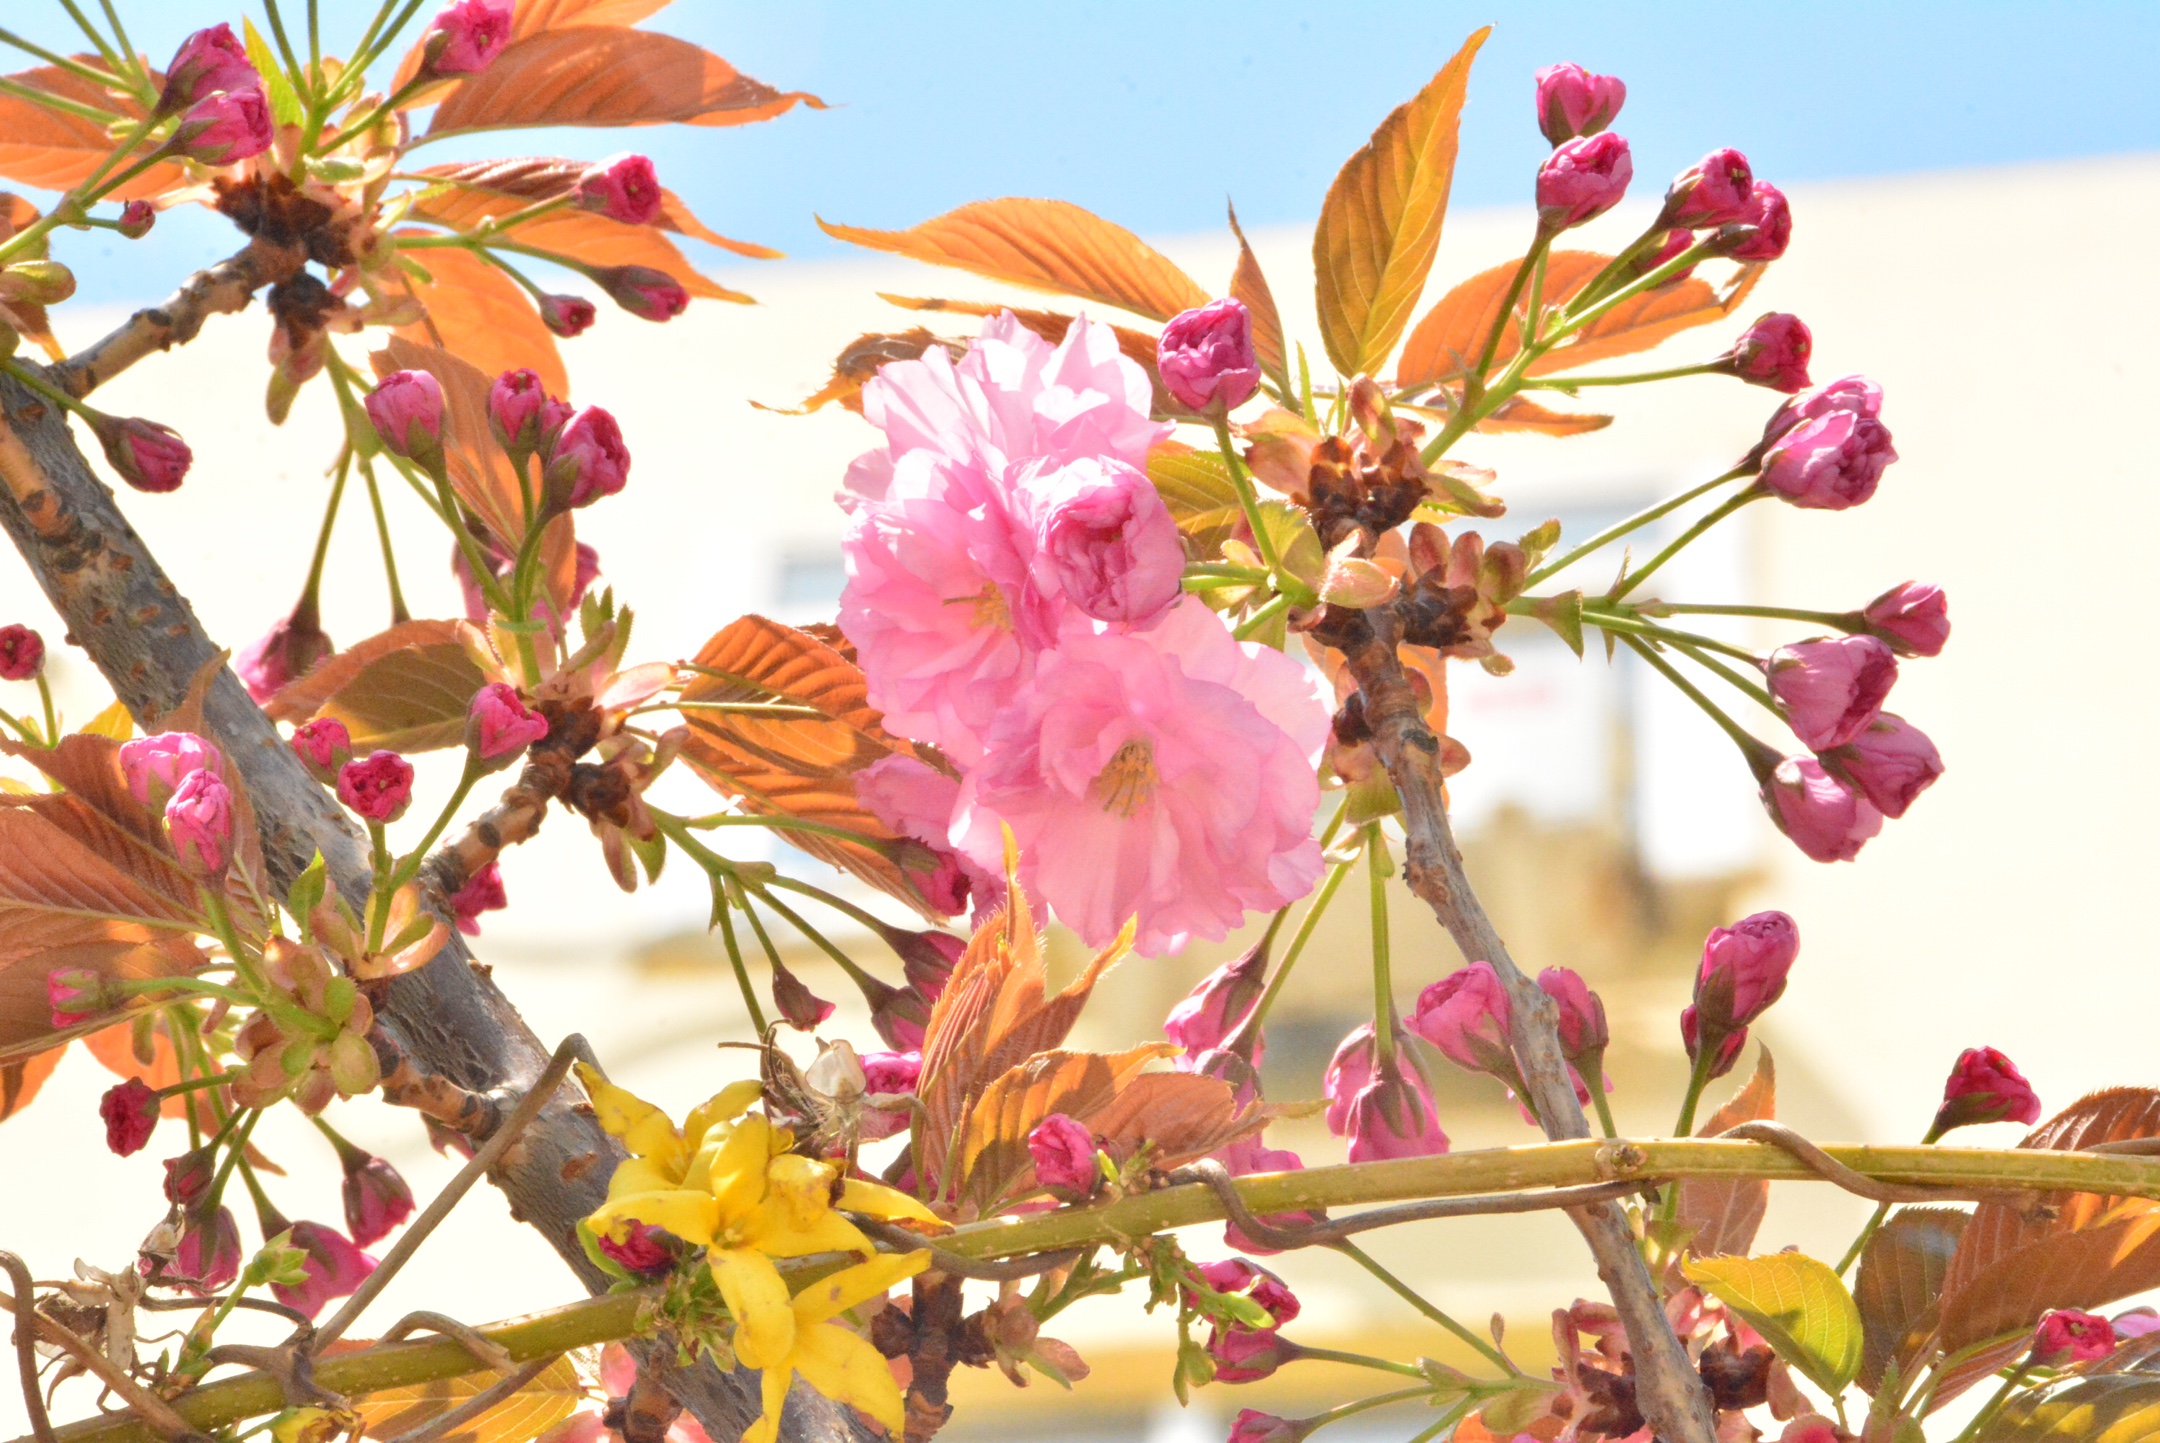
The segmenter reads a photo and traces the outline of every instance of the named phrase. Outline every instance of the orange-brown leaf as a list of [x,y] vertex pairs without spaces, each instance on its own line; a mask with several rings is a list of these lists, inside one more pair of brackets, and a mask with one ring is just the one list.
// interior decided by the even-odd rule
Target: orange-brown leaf
[[589,26],[630,26],[664,8],[670,0],[518,0],[512,30],[512,40],[525,38],[545,30]]
[[494,378],[450,352],[394,335],[369,357],[379,377],[404,369],[423,370],[434,376],[443,390],[447,414],[444,442],[447,471],[454,494],[471,509],[498,543],[524,535],[525,498],[509,459],[494,439],[488,422],[487,399]]
[[1207,303],[1210,297],[1176,265],[1127,230],[1066,201],[1009,197],[970,203],[906,230],[882,231],[818,222],[829,235],[850,243],[1039,290],[1118,307],[1162,323],[1182,311]]
[[[1689,1178],[1681,1183],[1678,1216],[1693,1231],[1687,1247],[1697,1256],[1748,1255],[1768,1202],[1769,1183],[1761,1179]],[[1699,1136],[1714,1136],[1743,1122],[1775,1118],[1775,1064],[1768,1047],[1760,1047],[1757,1067],[1746,1085],[1701,1126]]]
[[1024,893],[1016,888],[1009,893],[1008,906],[978,928],[933,1008],[926,1030],[913,1138],[918,1173],[933,1190],[952,1182],[946,1160],[975,1101],[991,1081],[1033,1055],[1060,1047],[1101,975],[1130,948],[1131,928],[1096,956],[1080,976],[1054,997],[1046,996],[1046,974],[1040,938]]
[[[2049,1309],[2096,1307],[2160,1285],[2160,1205],[2145,1199],[2058,1192],[2016,1202],[1981,1203],[1964,1232],[1943,1284],[1940,1346],[1947,1352],[2029,1328]],[[2160,1090],[2123,1088],[2091,1094],[2026,1137],[2022,1147],[2074,1150],[2099,1143],[2160,1136]]]
[[[1022,326],[1054,345],[1060,343],[1076,317],[1068,313],[948,299],[910,297],[880,292],[880,299],[910,310],[948,312],[984,318],[1010,309]],[[1122,355],[1141,367],[1149,379],[1152,391],[1151,410],[1156,417],[1191,415],[1170,396],[1160,380],[1157,364],[1158,337],[1126,326],[1111,325]]]
[[946,345],[949,351],[957,349],[921,326],[902,333],[865,333],[849,344],[835,359],[832,376],[825,386],[792,409],[769,407],[753,400],[752,405],[786,414],[809,414],[834,401],[859,414],[862,408],[860,392],[884,365],[897,361],[918,359],[933,346]]
[[432,137],[465,131],[553,125],[620,126],[679,123],[707,126],[733,125],[772,118],[800,103],[824,109],[824,102],[804,92],[782,92],[740,73],[725,60],[679,38],[610,25],[582,25],[538,32],[510,44],[485,71],[461,82],[439,103],[427,133]]
[[1263,369],[1287,395],[1292,390],[1287,365],[1287,350],[1279,310],[1267,280],[1231,206],[1228,215],[1230,226],[1239,243],[1239,258],[1230,284],[1229,295],[1245,305],[1250,316],[1254,351]]
[[[43,190],[65,191],[86,180],[115,148],[116,142],[100,124],[84,117],[63,113],[13,94],[0,94],[0,175]],[[134,99],[116,95],[57,67],[43,67],[11,74],[8,79],[77,103],[100,108],[128,121],[140,120],[145,112]],[[184,170],[176,164],[160,162],[110,192],[112,198],[129,199],[153,197],[186,181]],[[95,65],[98,57],[77,57]]]
[[271,718],[296,724],[319,717],[332,717],[346,725],[358,751],[382,747],[410,753],[461,744],[469,702],[487,680],[461,643],[459,622],[417,619],[394,626],[322,660],[307,675],[287,685],[264,706]]
[[695,270],[675,245],[653,227],[627,225],[590,212],[557,211],[516,226],[506,238],[518,246],[594,267],[637,265],[667,273],[695,297],[749,304],[751,297],[722,286]]
[[1378,374],[1410,320],[1438,247],[1457,155],[1458,125],[1472,61],[1491,29],[1478,29],[1419,94],[1390,113],[1365,146],[1351,156],[1330,185],[1313,240],[1319,322],[1328,355],[1342,375]]
[[[423,195],[410,214],[458,230],[470,229],[483,220],[570,193],[589,162],[551,157],[525,157],[441,164],[420,169],[415,173],[435,181],[444,188]],[[713,244],[748,258],[771,259],[783,254],[770,248],[725,237],[705,226],[675,192],[662,188],[661,216],[650,224]]]
[[1221,1079],[1183,1072],[1155,1072],[1136,1077],[1105,1106],[1081,1119],[1099,1135],[1114,1158],[1126,1162],[1145,1150],[1152,1165],[1171,1169],[1204,1156],[1263,1127],[1267,1116],[1257,1104],[1240,1108],[1233,1087]]
[[1881,1386],[1894,1359],[1902,1384],[1911,1385],[1917,1363],[1936,1327],[1941,1291],[1952,1257],[1971,1215],[1958,1208],[1905,1208],[1893,1212],[1863,1250],[1853,1292],[1864,1326],[1864,1349],[1859,1384],[1871,1397]]
[[1026,1142],[1036,1127],[1054,1113],[1084,1122],[1111,1105],[1120,1089],[1134,1080],[1149,1063],[1177,1051],[1169,1044],[1148,1044],[1117,1055],[1055,1050],[1041,1051],[988,1082],[966,1116],[952,1161],[953,1196],[987,1214],[1001,1203],[1037,1190],[1033,1158]]
[[[892,754],[917,755],[912,745],[884,731],[879,714],[868,705],[862,670],[831,647],[801,631],[753,614],[737,620],[711,638],[695,658],[699,673],[682,688],[683,714],[691,735],[683,757],[716,790],[759,814],[785,816],[839,828],[861,837],[861,842],[784,829],[777,834],[798,848],[849,872],[919,909],[926,909],[921,894],[894,858],[900,841],[857,800],[852,775]],[[768,701],[813,709],[816,716],[767,716],[712,707]]]
[[[1484,346],[1521,262],[1512,260],[1467,278],[1445,294],[1413,328],[1397,365],[1396,383],[1401,389],[1460,378],[1472,367]],[[1555,250],[1548,254],[1542,300],[1548,306],[1566,303],[1608,263],[1612,257],[1585,251]],[[1520,337],[1514,325],[1504,326],[1494,352],[1493,365],[1502,367],[1520,351]],[[1529,296],[1519,296],[1511,313],[1518,318],[1524,315]]]
[[1557,411],[1527,397],[1519,395],[1506,402],[1490,415],[1476,424],[1475,430],[1487,433],[1525,432],[1563,437],[1583,434],[1602,429],[1612,424],[1614,418],[1611,414]]
[[427,308],[425,317],[394,332],[402,338],[452,353],[490,377],[509,370],[532,369],[551,394],[567,397],[568,377],[555,341],[523,289],[496,267],[465,250],[445,247],[428,251],[423,262],[433,279],[427,283],[406,277],[411,294]]
[[49,1048],[31,1055],[0,1063],[0,1121],[5,1121],[31,1104],[58,1063],[65,1049],[63,1045]]
[[1762,263],[1743,266],[1721,289],[1697,277],[1667,284],[1625,301],[1528,366],[1528,375],[1541,376],[1572,369],[1592,362],[1649,350],[1679,332],[1726,318],[1748,297],[1766,268]]

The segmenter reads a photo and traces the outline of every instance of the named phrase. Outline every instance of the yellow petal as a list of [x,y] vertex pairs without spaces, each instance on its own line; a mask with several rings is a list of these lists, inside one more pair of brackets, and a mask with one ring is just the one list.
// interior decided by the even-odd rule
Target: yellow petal
[[711,1248],[707,1260],[727,1308],[737,1323],[732,1345],[739,1360],[746,1366],[775,1369],[785,1375],[786,1361],[795,1341],[795,1319],[786,1285],[769,1257],[758,1251],[736,1248]]
[[718,1207],[709,1194],[684,1190],[672,1190],[633,1194],[611,1199],[587,1219],[596,1232],[620,1239],[629,1223],[636,1222],[659,1228],[698,1246],[712,1243],[718,1221]]
[[830,1165],[800,1155],[788,1154],[772,1159],[767,1170],[768,1204],[778,1204],[792,1227],[809,1228],[830,1211],[835,1171]]
[[810,1386],[831,1399],[854,1406],[887,1429],[896,1440],[906,1427],[902,1393],[885,1360],[872,1345],[848,1330],[829,1323],[810,1327],[799,1340],[793,1364]]
[[762,1084],[754,1079],[733,1083],[693,1110],[686,1119],[683,1130],[686,1145],[693,1153],[700,1147],[708,1131],[717,1123],[734,1123],[762,1096]]
[[631,1157],[621,1162],[609,1177],[608,1194],[612,1198],[647,1192],[680,1190],[685,1186],[684,1179],[649,1158]]
[[761,1379],[762,1414],[741,1436],[741,1443],[776,1443],[777,1432],[785,1401],[793,1376],[793,1367],[766,1368]]
[[710,1192],[719,1204],[721,1217],[731,1225],[749,1216],[764,1198],[769,1155],[770,1124],[761,1116],[752,1115],[736,1126],[725,1143],[712,1156],[710,1166]]
[[681,1137],[663,1111],[626,1090],[604,1080],[595,1069],[579,1062],[578,1073],[592,1099],[597,1119],[606,1131],[622,1140],[633,1155],[650,1158],[679,1175],[688,1155]]
[[871,1243],[854,1224],[829,1209],[807,1227],[792,1226],[784,1205],[770,1196],[752,1215],[735,1223],[729,1233],[734,1242],[774,1257],[799,1257],[828,1252],[850,1252],[867,1255],[875,1251]]
[[950,1225],[915,1198],[891,1188],[853,1178],[846,1181],[836,1207],[889,1221],[903,1219],[924,1223],[945,1231]]
[[831,1319],[846,1310],[890,1290],[893,1286],[928,1269],[932,1257],[927,1249],[904,1254],[883,1254],[814,1282],[793,1299],[792,1306],[799,1329],[807,1329]]

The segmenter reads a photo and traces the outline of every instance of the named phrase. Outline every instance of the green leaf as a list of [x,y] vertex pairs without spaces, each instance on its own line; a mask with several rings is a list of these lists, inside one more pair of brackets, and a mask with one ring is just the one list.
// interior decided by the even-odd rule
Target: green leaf
[[2063,1380],[2016,1396],[1972,1439],[1972,1443],[2149,1443],[2160,1438],[2160,1375],[2138,1370]]
[[1833,1398],[1853,1382],[1862,1362],[1863,1328],[1856,1303],[1836,1274],[1824,1263],[1800,1253],[1776,1253],[1753,1258],[1717,1257],[1690,1262],[1683,1267],[1687,1278],[1721,1300],[1756,1328],[1777,1354]]
[[1561,638],[1580,659],[1583,655],[1583,596],[1579,589],[1540,600],[1535,604],[1532,614]]
[[307,928],[309,916],[325,895],[327,884],[326,862],[321,851],[317,850],[308,865],[292,884],[287,897],[287,912],[303,930]]
[[245,45],[248,58],[262,77],[273,121],[278,126],[302,124],[304,118],[301,103],[278,57],[250,20],[243,18]]
[[1155,447],[1148,455],[1147,471],[1181,532],[1190,537],[1196,554],[1206,559],[1218,555],[1222,541],[1234,533],[1241,520],[1241,507],[1227,467],[1219,452],[1195,450],[1172,443]]

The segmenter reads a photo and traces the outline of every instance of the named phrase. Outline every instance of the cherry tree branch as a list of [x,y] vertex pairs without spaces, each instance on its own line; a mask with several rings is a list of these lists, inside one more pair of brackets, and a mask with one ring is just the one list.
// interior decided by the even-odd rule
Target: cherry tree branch
[[305,251],[296,246],[280,246],[258,239],[231,257],[194,274],[163,304],[137,311],[117,329],[52,369],[51,380],[79,400],[149,354],[192,341],[210,315],[244,311],[256,290],[290,279],[307,262]]
[[[1401,626],[1391,607],[1354,612],[1330,606],[1318,634],[1342,651],[1360,691],[1375,747],[1401,799],[1407,842],[1406,881],[1412,892],[1426,901],[1467,959],[1488,961],[1506,987],[1511,1005],[1511,1043],[1531,1100],[1549,1138],[1586,1138],[1590,1131],[1560,1050],[1556,1004],[1515,964],[1471,886],[1444,806],[1439,742],[1425,723],[1397,652]],[[1619,1203],[1605,1202],[1568,1210],[1594,1255],[1599,1274],[1623,1321],[1637,1363],[1639,1406],[1658,1436],[1668,1443],[1714,1443],[1714,1421],[1709,1399],[1661,1305],[1655,1285]]]
[[[0,523],[65,622],[69,641],[85,650],[139,723],[150,729],[184,700],[191,681],[221,654],[188,604],[91,470],[59,409],[9,378],[0,378]],[[474,1093],[524,1094],[547,1066],[548,1053],[456,933],[428,966],[389,981],[378,1014],[382,1026],[414,1066]],[[219,670],[205,696],[204,727],[238,769],[253,805],[269,874],[280,889],[290,885],[319,849],[340,892],[360,898],[371,885],[363,837],[326,789],[316,783],[228,668]],[[619,1147],[566,1095],[551,1101],[492,1173],[516,1217],[537,1229],[590,1291],[602,1291],[610,1281],[586,1259],[575,1228],[600,1202]],[[671,1373],[668,1385],[716,1439],[734,1438],[762,1411],[754,1373],[721,1373],[708,1362]],[[800,1385],[791,1396],[784,1436],[792,1440],[866,1437],[843,1407]],[[84,372],[91,384],[156,347],[155,334],[210,312],[208,300],[134,333],[124,326],[107,360]],[[635,1348],[671,1360],[673,1344],[643,1339]]]

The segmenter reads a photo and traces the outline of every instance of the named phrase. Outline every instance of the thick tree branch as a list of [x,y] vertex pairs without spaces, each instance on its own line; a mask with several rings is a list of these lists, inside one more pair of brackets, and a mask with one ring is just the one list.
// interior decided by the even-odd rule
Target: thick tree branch
[[[0,378],[0,521],[68,627],[67,640],[85,650],[141,725],[151,728],[183,700],[190,682],[220,651],[88,466],[60,410],[11,380]],[[377,1016],[413,1066],[474,1093],[523,1092],[545,1068],[548,1053],[455,933],[434,963],[390,982]],[[370,882],[361,835],[327,791],[314,781],[228,668],[217,675],[204,702],[205,727],[240,772],[254,806],[267,866],[278,887],[288,886],[319,849],[339,890],[349,897],[365,896]],[[609,1282],[586,1258],[576,1236],[576,1223],[599,1205],[617,1148],[595,1123],[566,1100],[556,1100],[506,1155],[493,1176],[519,1219],[539,1230],[588,1289],[599,1292]],[[761,1412],[754,1373],[721,1374],[708,1363],[672,1374],[669,1384],[716,1440],[733,1439]],[[797,1439],[857,1437],[852,1414],[800,1386],[791,1397],[785,1437]],[[129,362],[155,347],[155,339],[114,339],[113,359]],[[209,299],[179,310],[174,325],[212,309]],[[673,1345],[649,1342],[637,1346],[671,1358]]]
[[210,315],[244,311],[256,290],[288,280],[306,264],[306,252],[297,245],[280,246],[258,238],[234,256],[194,274],[161,305],[138,311],[117,329],[53,369],[51,380],[81,399],[147,355],[193,340]]
[[[1326,640],[1342,649],[1360,691],[1376,749],[1401,799],[1407,840],[1406,883],[1429,904],[1467,959],[1488,961],[1507,988],[1511,1004],[1511,1044],[1545,1132],[1555,1140],[1587,1137],[1590,1131],[1559,1048],[1556,1004],[1516,966],[1470,885],[1444,806],[1438,739],[1427,729],[1397,652],[1399,623],[1390,607],[1352,613],[1331,607],[1322,629]],[[1714,1443],[1714,1421],[1707,1394],[1669,1322],[1620,1204],[1608,1202],[1569,1210],[1593,1252],[1601,1278],[1621,1315],[1637,1362],[1639,1403],[1644,1416],[1666,1443]]]

